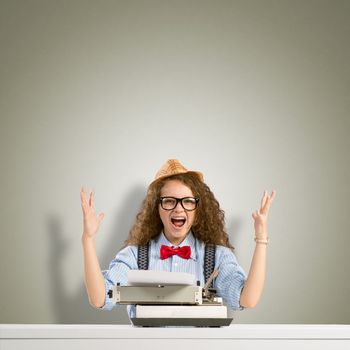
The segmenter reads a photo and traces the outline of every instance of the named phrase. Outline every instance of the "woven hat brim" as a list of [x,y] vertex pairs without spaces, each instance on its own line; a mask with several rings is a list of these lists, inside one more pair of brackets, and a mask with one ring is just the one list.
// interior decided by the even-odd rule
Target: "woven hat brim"
[[173,177],[177,175],[183,174],[187,174],[196,176],[201,182],[204,182],[204,177],[202,173],[197,171],[193,171],[189,170],[190,171],[180,171],[176,173],[164,175],[159,177],[151,182],[150,186],[162,180]]

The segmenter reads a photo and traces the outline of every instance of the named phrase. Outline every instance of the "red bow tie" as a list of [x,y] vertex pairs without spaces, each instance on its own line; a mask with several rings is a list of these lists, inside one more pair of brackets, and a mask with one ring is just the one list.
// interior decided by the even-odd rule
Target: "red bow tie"
[[186,246],[175,248],[170,247],[165,245],[162,245],[160,249],[160,258],[162,259],[166,259],[171,256],[175,255],[175,254],[185,259],[189,259],[191,255],[191,248],[190,246]]

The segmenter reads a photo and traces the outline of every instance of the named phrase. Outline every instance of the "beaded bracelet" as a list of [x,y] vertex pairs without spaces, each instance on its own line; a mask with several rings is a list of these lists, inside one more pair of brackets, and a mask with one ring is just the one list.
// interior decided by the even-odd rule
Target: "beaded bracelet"
[[263,244],[267,245],[268,243],[268,238],[264,239],[266,240],[259,239],[255,237],[254,240],[256,243]]

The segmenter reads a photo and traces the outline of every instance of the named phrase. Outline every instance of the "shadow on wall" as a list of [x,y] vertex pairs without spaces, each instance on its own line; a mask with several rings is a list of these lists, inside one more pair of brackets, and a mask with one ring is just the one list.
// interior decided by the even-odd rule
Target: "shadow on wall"
[[[49,267],[50,283],[52,302],[55,318],[55,323],[62,324],[130,324],[125,305],[108,311],[97,310],[90,306],[85,288],[83,280],[81,286],[75,295],[70,295],[66,287],[66,282],[62,262],[69,247],[68,242],[64,240],[63,227],[62,221],[58,217],[52,216],[48,218],[48,234],[50,238],[50,254]],[[145,188],[138,187],[131,191],[124,203],[123,208],[116,217],[113,227],[113,233],[107,245],[107,248],[99,259],[102,270],[108,268],[108,265],[122,246],[134,221],[139,208],[145,196]],[[83,262],[80,268],[83,269]]]
[[242,223],[242,219],[240,218],[232,218],[228,221],[227,226],[227,231],[231,243],[234,247],[235,248],[234,252],[235,256],[238,253],[236,249],[238,243],[241,239],[242,235],[242,229],[241,231]]

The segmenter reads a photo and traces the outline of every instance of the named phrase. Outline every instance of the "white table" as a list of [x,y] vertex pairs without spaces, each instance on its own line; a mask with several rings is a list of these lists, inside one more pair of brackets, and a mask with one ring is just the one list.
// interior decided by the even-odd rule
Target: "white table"
[[350,325],[246,325],[234,324],[228,327],[218,328],[138,328],[128,325],[62,325],[40,324],[1,324],[0,329],[0,350],[27,349],[43,349],[48,350],[62,349],[67,350],[80,348],[85,350],[96,349],[102,350],[109,349],[147,350],[164,349],[169,350],[173,349],[184,350],[190,349],[201,350],[214,350],[267,349],[271,350],[276,349],[282,350],[295,349],[329,349],[333,350],[342,349],[350,350]]

